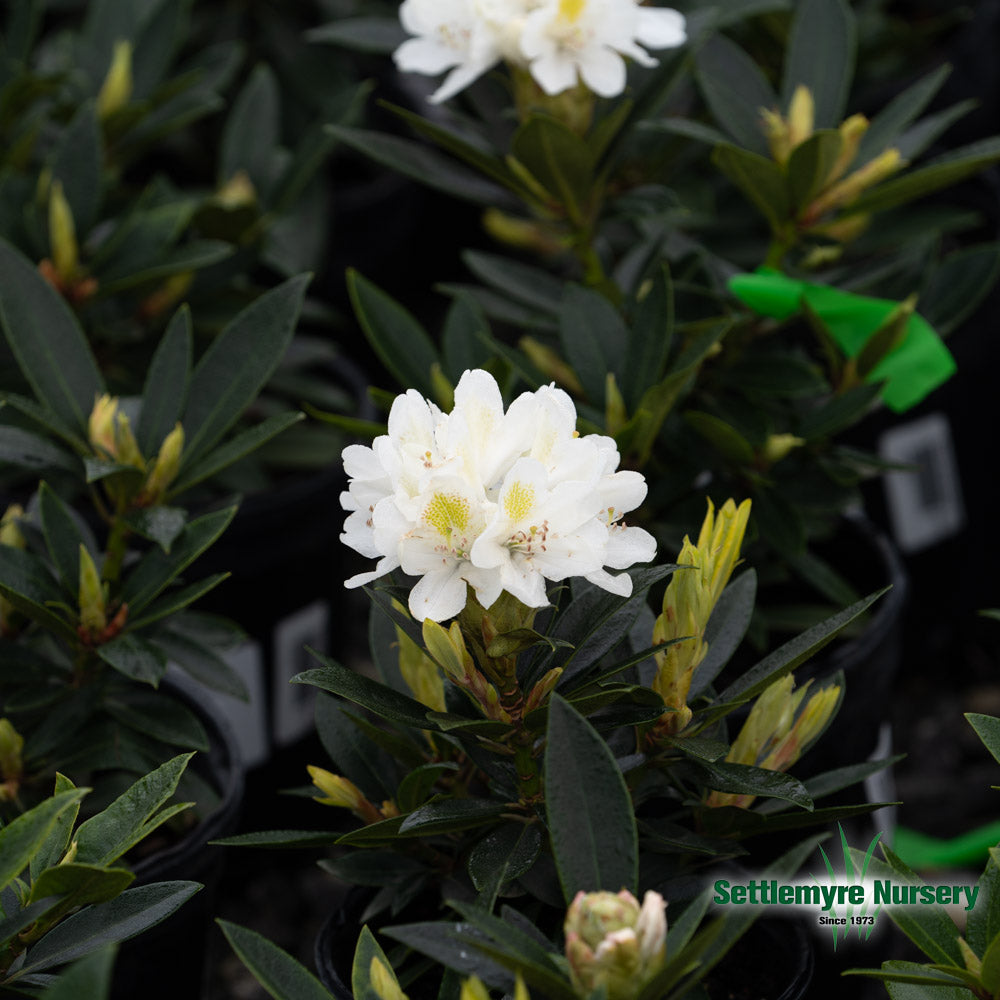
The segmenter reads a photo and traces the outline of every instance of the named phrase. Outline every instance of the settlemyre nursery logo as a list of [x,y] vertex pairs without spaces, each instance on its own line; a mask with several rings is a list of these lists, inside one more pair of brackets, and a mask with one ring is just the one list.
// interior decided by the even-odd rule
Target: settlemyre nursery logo
[[754,906],[798,910],[815,913],[818,926],[828,927],[832,931],[834,951],[852,928],[861,940],[868,940],[875,928],[879,914],[884,909],[936,906],[951,906],[970,911],[975,907],[979,893],[979,885],[964,883],[923,884],[890,853],[890,865],[880,865],[878,878],[869,874],[874,852],[883,834],[875,835],[862,859],[859,851],[852,852],[842,828],[839,829],[844,861],[843,871],[838,873],[826,852],[819,847],[826,869],[825,878],[813,876],[812,881],[785,882],[774,878],[756,877],[739,883],[721,877],[714,882],[713,903],[724,908]]

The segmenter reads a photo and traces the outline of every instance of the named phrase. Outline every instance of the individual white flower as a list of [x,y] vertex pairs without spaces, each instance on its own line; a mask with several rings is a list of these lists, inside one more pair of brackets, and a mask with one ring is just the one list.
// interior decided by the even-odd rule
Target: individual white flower
[[409,597],[410,612],[418,619],[446,620],[462,611],[470,585],[484,608],[493,604],[504,589],[532,608],[546,605],[546,582],[581,576],[606,589],[626,596],[632,589],[628,575],[613,576],[606,569],[622,569],[655,556],[655,543],[646,531],[621,525],[621,516],[643,502],[647,487],[638,472],[616,472],[619,457],[612,439],[597,435],[577,436],[575,407],[566,393],[551,386],[520,395],[505,413],[499,387],[488,372],[465,371],[455,390],[454,410],[446,415],[412,389],[393,401],[387,432],[369,447],[351,446],[343,452],[350,483],[340,502],[348,514],[341,540],[368,558],[379,559],[375,569],[347,580],[347,587],[362,585],[398,567],[419,579]]
[[526,16],[521,39],[521,53],[528,62],[531,74],[546,93],[554,95],[576,86],[578,76],[590,90],[603,97],[613,97],[625,89],[626,69],[623,57],[630,57],[646,67],[657,63],[642,46],[655,49],[679,46],[686,40],[684,16],[673,9],[641,7],[635,0],[549,0]]
[[406,40],[395,50],[394,59],[400,70],[432,75],[451,70],[442,85],[429,99],[435,103],[443,101],[457,93],[498,62],[501,57],[500,40],[491,21],[483,16],[477,0],[405,0],[400,9],[400,19],[403,26],[414,37]]

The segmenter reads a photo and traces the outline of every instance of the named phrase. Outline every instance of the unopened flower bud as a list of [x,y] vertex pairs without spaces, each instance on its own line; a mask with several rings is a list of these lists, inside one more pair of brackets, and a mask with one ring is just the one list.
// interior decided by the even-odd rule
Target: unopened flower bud
[[813,134],[814,126],[815,106],[813,96],[809,88],[800,84],[796,88],[791,99],[788,112],[789,143],[792,151]]
[[132,62],[133,46],[129,40],[119,40],[114,44],[111,64],[97,98],[97,112],[100,119],[104,120],[129,103],[133,89]]
[[1,718],[0,723],[0,777],[4,781],[0,788],[0,801],[16,794],[23,772],[23,759],[22,755],[24,740],[7,718]]
[[88,637],[95,638],[104,632],[107,625],[106,606],[104,590],[97,568],[87,548],[81,543],[79,549],[79,580],[78,595],[80,627]]
[[863,114],[854,114],[840,124],[839,133],[841,141],[841,149],[825,180],[825,186],[838,181],[847,171],[856,158],[861,142],[869,127],[869,120]]
[[213,200],[223,208],[228,210],[257,205],[257,194],[249,175],[243,170],[239,170],[220,188],[216,191]]
[[791,152],[788,124],[783,116],[775,110],[760,108],[762,126],[773,158],[778,164],[783,165],[787,162]]
[[24,508],[18,504],[10,504],[0,519],[0,545],[22,549],[26,548],[26,542],[19,525],[19,520],[24,517]]
[[48,222],[50,248],[55,274],[63,284],[69,285],[76,279],[79,263],[79,253],[72,210],[65,196],[61,182],[57,180],[50,186]]
[[96,451],[103,452],[105,457],[113,457],[116,451],[115,442],[115,418],[118,408],[118,399],[105,393],[97,397],[91,412],[88,423],[88,436],[90,444]]
[[488,991],[480,979],[476,976],[472,976],[463,982],[460,994],[460,1000],[490,1000]]
[[543,704],[554,689],[565,668],[558,667],[550,670],[534,685],[528,696],[525,706],[525,712],[529,712]]
[[491,237],[499,242],[516,248],[529,250],[542,255],[553,255],[564,250],[564,246],[543,223],[514,217],[496,208],[489,208],[484,213],[482,219],[482,227]]
[[566,956],[570,966],[571,981],[580,998],[587,997],[595,990],[603,988],[609,1000],[630,1000],[641,992],[643,985],[657,973],[664,963],[666,954],[666,923],[663,897],[654,892],[647,892],[641,908],[634,896],[625,889],[616,894],[608,892],[578,893],[569,908],[565,922]]
[[361,808],[363,803],[367,803],[367,799],[359,789],[348,779],[315,766],[309,765],[307,769],[311,779],[318,790],[323,793],[323,797],[316,797],[316,801],[322,804],[345,808],[355,811]]
[[886,179],[907,165],[897,148],[890,148],[866,164],[851,173],[842,180],[825,190],[814,200],[805,213],[805,220],[809,222],[816,221],[828,212],[838,208],[849,207],[864,191]]
[[762,459],[767,466],[771,466],[787,456],[795,449],[806,443],[804,439],[791,434],[784,433],[768,435],[760,454]]
[[176,478],[180,468],[184,442],[184,431],[182,425],[178,422],[162,443],[155,463],[136,502],[137,506],[154,506],[162,501],[167,489]]
[[968,944],[964,937],[960,935],[957,939],[960,951],[965,964],[966,970],[975,976],[980,977],[982,973],[982,961]]
[[440,712],[445,711],[445,700],[443,680],[436,664],[412,638],[400,626],[395,627],[398,646],[398,664],[402,678],[416,699],[432,710]]

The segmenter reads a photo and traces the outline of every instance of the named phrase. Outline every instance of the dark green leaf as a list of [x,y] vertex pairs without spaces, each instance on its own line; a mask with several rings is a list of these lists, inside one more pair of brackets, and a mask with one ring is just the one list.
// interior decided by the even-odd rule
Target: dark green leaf
[[756,595],[757,580],[755,571],[751,569],[741,574],[726,587],[711,614],[705,635],[708,651],[704,659],[695,672],[689,693],[689,699],[704,691],[729,660],[743,639],[752,617]]
[[246,83],[235,99],[222,131],[218,182],[221,187],[242,171],[248,176],[259,196],[266,199],[272,179],[271,162],[281,139],[281,116],[279,87],[274,72],[264,63],[259,63],[252,71]]
[[712,162],[738,187],[766,218],[773,230],[778,231],[789,218],[791,211],[790,199],[785,178],[780,168],[772,161],[753,152],[728,144],[716,147],[712,154]]
[[1000,761],[1000,719],[982,714],[976,713],[965,713],[965,718],[974,729],[986,748],[999,763]]
[[373,988],[371,980],[371,967],[376,958],[395,981],[395,975],[391,963],[367,926],[363,926],[359,935],[353,959],[351,978],[351,992],[354,1000],[382,1000],[381,995]]
[[108,1000],[112,982],[112,976],[116,953],[116,948],[113,944],[101,948],[76,962],[59,974],[43,995],[44,1000]]
[[210,841],[213,846],[242,846],[260,848],[278,848],[283,849],[292,847],[303,848],[325,847],[334,843],[340,835],[339,832],[325,831],[270,830],[266,831],[245,833]]
[[396,17],[344,17],[325,25],[311,29],[305,35],[310,42],[326,42],[343,46],[358,51],[387,55],[394,51],[408,36]]
[[349,269],[347,277],[348,287],[354,309],[370,343],[382,361],[401,385],[418,389],[426,396],[434,395],[430,375],[433,366],[440,363],[438,352],[424,329],[408,311],[353,269]]
[[546,813],[553,851],[565,899],[568,903],[578,891],[618,891],[623,888],[635,891],[638,872],[638,844],[632,802],[620,770],[608,746],[579,713],[557,694],[553,694],[550,703],[545,761]]
[[696,432],[728,461],[741,466],[752,465],[755,456],[754,449],[748,440],[735,428],[722,419],[710,413],[692,410],[687,410],[683,415],[685,420]]
[[841,121],[853,73],[857,42],[854,15],[845,0],[802,0],[797,6],[786,54],[782,90],[783,103],[787,107],[797,86],[804,85],[812,92],[815,108],[815,124],[818,129],[835,128]]
[[511,143],[512,154],[557,203],[562,205],[571,219],[582,220],[594,188],[593,164],[590,151],[584,141],[566,125],[556,119],[541,115],[532,115],[516,132]]
[[202,887],[196,882],[175,881],[156,883],[127,890],[115,899],[108,902],[87,907],[60,923],[29,951],[25,963],[20,970],[21,975],[32,974],[70,962],[108,944],[129,939],[168,917]]
[[160,649],[151,643],[135,635],[126,633],[118,636],[110,641],[97,647],[96,652],[98,657],[128,678],[157,687],[165,673],[167,665],[166,657]]
[[475,828],[491,822],[509,808],[506,803],[491,800],[467,798],[463,799],[444,799],[430,802],[407,815],[399,828],[399,836],[430,836]]
[[858,386],[834,397],[806,414],[797,432],[808,441],[812,441],[829,437],[859,421],[863,415],[870,410],[881,393],[882,387],[880,383]]
[[973,313],[989,290],[995,286],[1000,269],[1000,248],[991,243],[967,248],[948,255],[929,275],[927,283],[920,297],[920,314],[943,336],[957,329]]
[[[33,400],[13,393],[0,393],[0,406],[6,405],[25,416],[39,427],[44,429],[53,437],[57,438],[78,452],[88,448],[82,438],[64,421],[49,409]],[[74,465],[74,470],[78,470],[78,466]]]
[[185,471],[170,491],[170,496],[177,496],[199,483],[215,475],[268,442],[305,418],[303,413],[292,411],[274,415],[237,434],[224,444],[210,451]]
[[792,210],[799,212],[806,208],[826,185],[826,181],[840,153],[842,144],[839,132],[831,129],[816,132],[792,151],[786,166]]
[[213,341],[196,368],[190,383],[189,401],[184,418],[186,440],[182,476],[215,445],[255,399],[284,356],[295,329],[309,275],[293,278],[261,296],[236,316]]
[[187,522],[187,513],[183,509],[159,506],[135,509],[125,514],[124,519],[131,531],[146,539],[157,543],[165,553],[169,553],[173,543],[184,529]]
[[321,654],[313,653],[324,666],[297,675],[291,679],[292,683],[309,684],[345,698],[354,704],[369,709],[384,719],[417,729],[431,729],[435,728],[427,719],[428,710],[420,702],[346,668]]
[[94,103],[89,101],[81,105],[60,138],[51,165],[52,179],[61,183],[72,213],[77,238],[81,243],[97,220],[102,198],[102,181],[101,176],[103,153],[99,126]]
[[381,165],[455,197],[490,206],[504,202],[503,190],[472,171],[461,166],[448,157],[419,143],[389,135],[367,130],[337,126],[327,126],[337,139]]
[[209,741],[204,727],[196,714],[180,702],[161,693],[138,688],[128,690],[120,696],[109,698],[105,704],[109,714],[125,725],[169,745],[187,749],[209,751]]
[[0,594],[26,616],[47,630],[72,642],[78,640],[74,627],[48,607],[48,602],[60,602],[63,596],[59,585],[42,562],[28,551],[7,546],[4,551],[4,558],[0,562]]
[[886,592],[887,587],[866,597],[789,641],[767,656],[722,692],[719,698],[720,703],[742,704],[759,694],[777,679],[789,672],[821,649],[851,622],[860,616]]
[[192,352],[190,311],[185,304],[175,313],[157,347],[148,370],[143,391],[143,403],[136,431],[137,441],[144,455],[152,457],[180,418],[186,404]]
[[460,294],[453,301],[446,316],[442,338],[442,350],[445,374],[456,384],[465,371],[483,367],[490,361],[489,353],[479,338],[481,333],[489,334],[489,324],[480,306],[470,295]]
[[135,879],[134,873],[124,868],[115,868],[71,862],[47,868],[33,881],[30,898],[32,902],[55,896],[62,896],[61,905],[68,909],[107,901],[121,894]]
[[367,797],[375,801],[392,797],[395,791],[395,769],[393,759],[367,739],[338,700],[321,693],[317,698],[315,706],[316,729],[324,748],[329,755],[338,773],[347,777],[359,787]]
[[135,616],[153,601],[168,585],[221,536],[233,518],[236,508],[232,507],[211,513],[190,522],[172,546],[169,555],[160,549],[153,549],[145,555],[125,579],[122,590],[123,599],[128,603],[131,615]]
[[38,400],[75,431],[86,435],[88,419],[96,398],[104,389],[103,381],[83,331],[66,303],[21,253],[0,239],[0,318],[9,344],[23,375],[31,386]]
[[856,162],[860,165],[867,162],[894,144],[905,128],[914,121],[938,92],[951,71],[951,67],[945,64],[930,72],[896,96],[873,117],[860,145]]
[[1000,160],[1000,137],[992,137],[951,151],[935,159],[921,169],[914,170],[883,182],[861,196],[851,207],[852,212],[868,212],[881,211],[901,205],[945,187],[950,186]]
[[979,890],[976,906],[969,912],[966,931],[966,938],[970,946],[976,954],[982,956],[991,942],[1000,939],[1000,864],[1000,849],[992,847],[989,852],[989,859],[983,872],[977,883]]
[[171,661],[200,683],[207,687],[249,702],[249,692],[241,676],[221,657],[216,649],[192,636],[175,630],[159,630],[155,642],[166,654]]
[[400,783],[394,799],[399,809],[404,812],[410,812],[422,805],[430,798],[435,784],[444,775],[458,770],[458,765],[453,762],[429,763],[420,765],[406,775]]
[[276,1000],[330,1000],[330,995],[324,986],[300,963],[263,936],[251,930],[218,918],[217,922],[233,949],[254,976]]
[[22,873],[36,853],[43,849],[50,834],[63,814],[68,810],[74,810],[87,793],[86,789],[68,789],[54,795],[11,821],[0,832],[0,889],[5,888]]
[[80,547],[84,544],[84,538],[70,509],[44,481],[39,488],[39,507],[47,550],[68,593],[74,597],[78,596],[79,582]]
[[800,781],[792,776],[784,773],[746,765],[723,762],[710,763],[703,761],[696,764],[702,781],[707,787],[723,792],[744,795],[773,797],[792,802],[810,811],[813,807],[812,799]]
[[[79,799],[61,813],[43,843],[31,858],[30,872],[33,879],[48,867],[55,865],[63,858],[70,844],[70,838],[79,810]],[[57,772],[55,780],[54,796],[76,789],[74,783],[64,775]]]
[[123,855],[157,825],[156,814],[168,801],[174,793],[185,769],[193,754],[187,753],[175,757],[138,780],[103,811],[87,820],[76,831],[75,837],[78,847],[76,858],[77,863],[111,864]]
[[51,469],[65,470],[79,475],[82,466],[77,458],[49,440],[31,431],[8,425],[0,425],[0,463],[9,463],[20,468],[36,471]]
[[564,296],[565,285],[540,268],[481,251],[467,250],[462,255],[463,261],[475,276],[501,293],[526,305],[553,315],[557,313]]
[[488,833],[471,851],[468,863],[468,872],[487,911],[492,910],[499,892],[505,885],[527,872],[535,862],[541,847],[541,833],[537,824],[508,823]]
[[740,47],[723,36],[716,35],[698,51],[695,61],[698,84],[715,119],[745,150],[765,154],[768,148],[762,126],[761,109],[777,110],[778,102],[776,95],[757,65]]
[[621,362],[626,352],[628,336],[622,317],[604,295],[575,285],[568,285],[559,313],[559,326],[562,351],[578,377],[589,401],[597,407],[604,407],[607,374],[611,372],[621,378]]
[[664,263],[658,269],[651,286],[637,306],[634,320],[632,324],[620,387],[626,403],[631,410],[637,408],[645,392],[661,380],[666,366],[674,332],[674,302],[673,285],[668,266]]

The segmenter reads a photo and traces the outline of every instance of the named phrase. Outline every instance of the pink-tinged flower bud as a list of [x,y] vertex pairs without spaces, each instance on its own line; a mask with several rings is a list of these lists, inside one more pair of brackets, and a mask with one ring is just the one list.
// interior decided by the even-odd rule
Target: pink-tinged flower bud
[[616,894],[608,892],[578,893],[568,910],[564,928],[566,941],[565,948],[572,983],[579,996],[587,997],[596,989],[603,988],[609,1000],[629,1000],[638,995],[644,984],[656,974],[664,963],[666,954],[666,924],[664,899],[656,892],[647,892],[641,908],[635,897],[625,889]]

